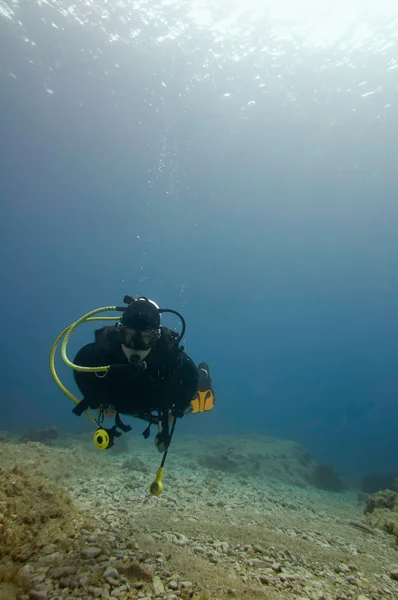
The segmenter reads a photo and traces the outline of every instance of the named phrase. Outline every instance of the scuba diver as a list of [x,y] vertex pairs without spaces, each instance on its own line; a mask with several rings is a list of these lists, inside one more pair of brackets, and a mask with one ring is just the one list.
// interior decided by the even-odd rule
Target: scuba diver
[[[126,295],[124,301],[127,306],[116,310],[123,310],[120,322],[113,326],[106,326],[95,331],[94,341],[82,347],[74,359],[74,378],[83,398],[72,411],[79,416],[89,409],[98,410],[98,424],[105,418],[115,417],[114,435],[117,428],[127,431],[132,428],[121,421],[120,414],[136,417],[148,421],[149,425],[142,435],[148,438],[151,424],[159,426],[155,441],[158,451],[163,452],[168,449],[176,419],[189,414],[213,409],[215,398],[208,365],[201,362],[198,367],[179,344],[185,332],[185,321],[178,312],[168,309],[162,309],[146,297],[134,298]],[[176,314],[182,320],[183,328],[180,334],[162,325],[160,315],[165,312]],[[79,367],[96,367],[109,364],[107,370],[78,370]],[[169,428],[170,424],[173,430],[170,435]]]

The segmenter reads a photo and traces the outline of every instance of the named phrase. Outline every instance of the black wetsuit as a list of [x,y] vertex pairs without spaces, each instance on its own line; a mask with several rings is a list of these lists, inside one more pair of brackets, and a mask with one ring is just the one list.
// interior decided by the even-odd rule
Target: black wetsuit
[[74,378],[89,407],[93,409],[103,406],[112,405],[118,413],[130,415],[144,415],[156,410],[174,409],[179,417],[187,409],[198,388],[198,368],[187,354],[176,347],[175,332],[163,327],[161,336],[141,365],[134,366],[126,357],[119,341],[115,341],[115,327],[105,327],[95,332],[95,342],[82,347],[74,359],[74,363],[80,366],[92,366],[119,365],[105,373],[93,373],[74,371]]

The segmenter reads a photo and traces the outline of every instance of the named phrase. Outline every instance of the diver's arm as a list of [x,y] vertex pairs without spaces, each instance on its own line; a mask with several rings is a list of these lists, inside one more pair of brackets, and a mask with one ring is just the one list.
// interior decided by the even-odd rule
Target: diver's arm
[[193,398],[198,388],[198,370],[195,364],[189,356],[183,352],[177,357],[177,365],[172,377],[170,389],[170,400],[172,405],[174,405],[173,412],[179,417],[181,417],[188,412]]
[[[73,372],[75,381],[84,398],[88,401],[89,407],[93,409],[97,408],[101,405],[107,405],[111,403],[108,392],[104,380],[109,374],[90,372],[83,372],[75,370]],[[73,363],[79,366],[93,367],[107,364],[102,352],[98,348],[96,343],[88,344],[81,348],[74,359]]]

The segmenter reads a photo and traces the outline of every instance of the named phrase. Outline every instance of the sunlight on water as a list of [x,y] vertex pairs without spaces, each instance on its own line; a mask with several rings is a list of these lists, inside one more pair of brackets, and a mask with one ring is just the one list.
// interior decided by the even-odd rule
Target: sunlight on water
[[[105,0],[99,1],[87,0],[74,3],[57,0],[37,0],[37,5],[43,10],[43,19],[48,20],[51,15],[51,26],[62,28],[64,19],[73,20],[81,25],[100,29],[110,42],[132,43],[149,29],[157,43],[179,39],[184,45],[198,33],[203,32],[211,39],[220,53],[220,57],[238,60],[243,55],[257,51],[269,52],[278,45],[320,49],[334,46],[343,51],[386,52],[391,48],[397,38],[398,6],[394,0],[383,0],[376,2],[369,0],[240,0],[165,0],[157,2],[150,0]],[[23,22],[24,3],[12,2],[0,1],[0,16]]]
[[[9,28],[23,47],[23,59],[34,69],[36,78],[40,70],[46,95],[56,97],[69,54],[72,50],[87,78],[111,81],[113,107],[119,111],[119,102],[130,95],[136,72],[148,66],[140,102],[156,116],[160,114],[166,125],[164,139],[160,140],[161,153],[157,170],[148,174],[149,184],[161,179],[169,195],[176,197],[180,194],[179,169],[180,148],[174,147],[167,133],[177,111],[180,116],[186,109],[185,99],[190,96],[191,110],[212,102],[218,115],[236,115],[241,123],[250,121],[252,115],[264,114],[264,109],[288,105],[295,111],[305,111],[312,117],[318,109],[333,136],[335,126],[346,127],[345,119],[354,124],[374,122],[379,127],[391,128],[396,106],[398,57],[396,51],[398,32],[398,3],[394,0],[235,0],[83,0],[74,3],[67,0],[25,0],[20,2],[0,0],[0,28]],[[8,76],[18,78],[18,70],[9,56]],[[232,137],[238,128],[236,120],[229,133]],[[201,100],[203,93],[209,94],[209,98]],[[52,50],[42,52],[41,45]],[[331,108],[335,116],[328,117]],[[0,58],[0,69],[5,70]]]
[[[189,87],[214,75],[219,75],[221,70],[247,60],[253,69],[262,70],[262,76],[272,77],[274,84],[281,75],[291,75],[305,64],[320,75],[331,75],[338,70],[355,70],[353,85],[345,91],[352,92],[352,87],[358,88],[358,97],[365,98],[380,91],[380,83],[367,82],[367,89],[359,89],[369,72],[378,77],[396,69],[398,65],[395,49],[398,33],[398,4],[393,0],[290,0],[165,0],[157,2],[152,0],[85,0],[74,3],[60,0],[37,0],[35,7],[43,24],[61,34],[73,25],[87,29],[87,47],[81,49],[93,57],[100,56],[106,49],[98,49],[98,42],[121,46],[128,52],[128,47],[139,48],[141,52],[173,52],[178,56],[183,56],[192,66]],[[20,28],[20,34],[29,45],[40,43],[25,24],[26,3],[0,1],[0,20],[11,21]],[[364,63],[370,57],[378,60],[377,69]],[[267,81],[258,80],[258,89],[267,88]],[[396,84],[387,79],[383,83],[396,89]],[[231,90],[225,89],[224,98],[231,96]],[[94,34],[97,45],[91,46]],[[333,87],[333,82],[329,79],[328,86]],[[358,72],[366,75],[357,78]],[[293,91],[290,99],[296,100]],[[256,103],[254,97],[248,102]]]
[[12,9],[6,2],[2,1],[0,1],[0,18],[4,17],[5,18],[11,20],[13,19],[14,15],[14,13]]

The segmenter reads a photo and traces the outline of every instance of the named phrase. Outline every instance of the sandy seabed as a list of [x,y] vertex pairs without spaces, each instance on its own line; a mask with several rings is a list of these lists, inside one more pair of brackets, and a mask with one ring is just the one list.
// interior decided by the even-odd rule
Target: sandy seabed
[[117,598],[121,600],[150,599],[220,600],[229,598],[283,600],[367,600],[398,599],[398,556],[395,538],[373,524],[363,513],[364,505],[358,503],[356,491],[336,493],[319,490],[305,483],[313,465],[311,459],[297,444],[275,440],[267,436],[213,437],[175,436],[168,456],[164,476],[164,493],[158,497],[150,497],[148,490],[162,458],[151,441],[125,434],[118,447],[105,451],[97,451],[87,435],[63,436],[51,446],[33,442],[19,443],[9,437],[0,443],[0,600],[57,600]]

